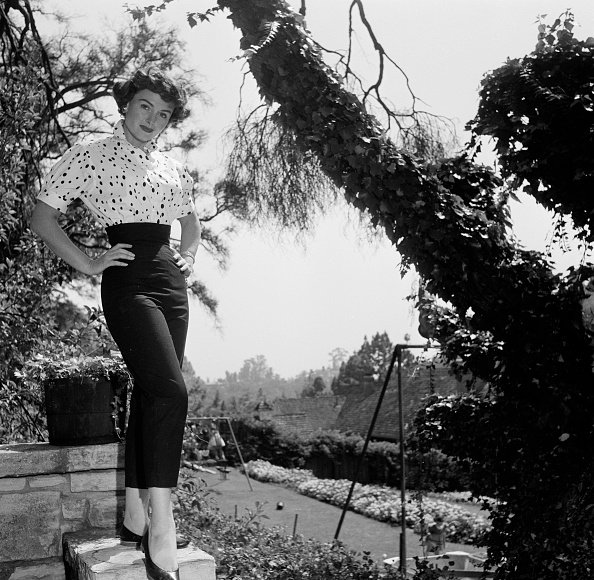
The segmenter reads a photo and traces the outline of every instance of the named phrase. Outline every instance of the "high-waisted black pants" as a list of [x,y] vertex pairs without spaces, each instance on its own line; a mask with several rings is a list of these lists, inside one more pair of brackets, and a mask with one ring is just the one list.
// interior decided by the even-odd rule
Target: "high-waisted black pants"
[[126,436],[125,465],[125,485],[132,488],[175,487],[177,483],[188,402],[187,390],[181,373],[188,323],[188,303],[185,277],[176,264],[169,244],[170,226],[152,223],[129,223],[107,227],[107,235],[112,246],[118,243],[128,243],[136,257],[125,266],[114,266],[104,270],[101,288],[103,309],[108,327],[134,379],[129,420]]

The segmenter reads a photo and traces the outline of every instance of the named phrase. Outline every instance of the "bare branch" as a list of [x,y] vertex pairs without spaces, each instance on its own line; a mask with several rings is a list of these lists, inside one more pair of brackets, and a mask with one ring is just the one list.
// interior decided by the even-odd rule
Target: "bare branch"
[[237,217],[257,225],[265,222],[269,225],[276,224],[282,229],[304,232],[312,225],[314,216],[325,209],[336,196],[336,190],[329,178],[321,172],[317,158],[299,146],[299,136],[278,123],[276,114],[270,107],[258,108],[265,114],[258,116],[256,110],[250,112],[246,118],[238,119],[236,126],[228,135],[233,141],[233,149],[229,155],[225,180],[218,185],[224,193],[225,204],[231,201],[233,207],[230,211]]

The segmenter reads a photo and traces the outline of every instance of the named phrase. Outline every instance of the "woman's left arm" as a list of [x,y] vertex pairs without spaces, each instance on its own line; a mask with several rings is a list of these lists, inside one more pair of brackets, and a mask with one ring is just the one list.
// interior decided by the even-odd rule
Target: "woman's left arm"
[[195,256],[200,244],[202,227],[197,214],[194,210],[193,212],[183,217],[178,218],[181,226],[181,234],[180,253],[175,256],[179,267],[186,277],[190,276],[193,270]]

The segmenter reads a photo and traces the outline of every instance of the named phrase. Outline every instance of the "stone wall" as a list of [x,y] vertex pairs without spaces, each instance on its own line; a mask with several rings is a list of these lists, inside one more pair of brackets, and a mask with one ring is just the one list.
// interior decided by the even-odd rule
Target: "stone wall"
[[61,580],[65,578],[62,557],[62,533],[99,528],[115,533],[117,526],[123,518],[124,500],[124,447],[118,443],[99,445],[57,447],[44,443],[0,445],[0,580],[36,579],[43,580]]

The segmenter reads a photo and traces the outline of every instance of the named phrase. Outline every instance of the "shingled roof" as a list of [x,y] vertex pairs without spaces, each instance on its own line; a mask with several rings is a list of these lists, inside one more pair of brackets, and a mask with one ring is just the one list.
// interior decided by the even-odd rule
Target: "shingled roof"
[[296,398],[290,399],[276,399],[272,404],[273,409],[269,417],[280,429],[287,431],[297,431],[302,434],[310,434],[316,431],[332,428],[345,401],[345,396],[323,396],[319,397]]
[[[436,365],[431,370],[423,366],[417,366],[404,373],[402,377],[403,412],[405,426],[411,422],[424,397],[432,392],[443,395],[465,392],[465,386],[452,375],[448,367],[441,365]],[[357,433],[366,436],[376,408],[382,385],[378,384],[353,385],[346,394],[346,400],[333,428],[341,431]],[[372,436],[375,439],[397,441],[399,436],[398,388],[397,379],[392,379],[384,396]]]

